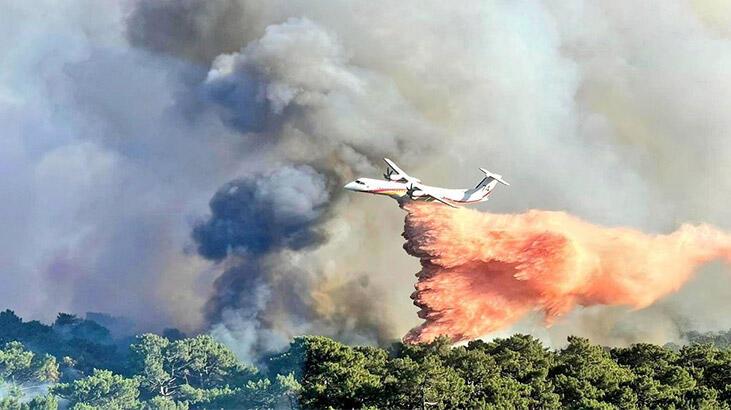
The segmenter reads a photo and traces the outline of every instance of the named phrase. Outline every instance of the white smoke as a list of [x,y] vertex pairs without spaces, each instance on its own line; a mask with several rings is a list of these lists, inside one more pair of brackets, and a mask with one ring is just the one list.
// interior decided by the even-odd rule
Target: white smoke
[[[0,210],[10,222],[0,234],[4,300],[21,313],[36,317],[55,310],[101,310],[146,321],[196,328],[219,269],[184,251],[192,222],[207,212],[206,203],[224,182],[291,164],[309,163],[329,178],[332,190],[322,225],[329,239],[318,247],[272,255],[274,270],[300,273],[302,279],[280,287],[295,287],[313,317],[279,314],[273,319],[284,336],[304,331],[336,335],[351,332],[364,341],[399,336],[418,322],[409,298],[418,264],[401,251],[402,214],[390,200],[339,193],[334,186],[356,176],[379,176],[381,156],[388,156],[425,182],[449,186],[469,186],[479,179],[478,165],[503,174],[513,185],[497,193],[484,209],[513,212],[533,208],[569,211],[594,222],[668,232],[681,221],[708,222],[728,230],[731,213],[725,203],[731,189],[731,146],[727,110],[731,95],[731,80],[725,75],[731,55],[730,9],[719,1],[581,2],[328,2],[252,1],[209,2],[138,1],[120,5],[85,3],[2,6],[0,55],[11,69],[0,77],[0,117],[6,132],[0,142],[0,172],[14,177],[0,180],[0,191],[6,194]],[[698,328],[727,327],[728,273],[715,270],[702,275],[679,294],[641,312],[596,309],[578,313],[548,331],[557,341],[568,331],[611,342],[667,339],[680,325]],[[270,302],[281,297],[271,288]]]
[[[262,36],[246,45],[240,52],[220,55],[213,62],[206,80],[206,86],[212,90],[212,99],[228,110],[224,117],[236,120],[236,116],[250,116],[252,101],[267,108],[261,118],[269,126],[262,132],[280,141],[279,147],[287,159],[325,165],[334,158],[367,156],[373,159],[388,153],[402,153],[410,151],[413,156],[428,149],[435,138],[435,125],[431,124],[403,98],[392,79],[367,68],[351,64],[348,54],[335,34],[306,18],[291,18],[282,23],[268,26]],[[355,162],[346,165],[359,165]]]
[[[272,19],[260,39],[252,39],[239,53],[225,54],[215,59],[208,80],[220,80],[242,71],[262,81],[261,97],[268,100],[283,129],[281,150],[292,159],[316,161],[344,143],[378,167],[379,149],[398,157],[407,170],[433,183],[468,185],[478,164],[509,175],[515,189],[498,194],[489,209],[518,211],[535,207],[567,210],[601,223],[627,225],[665,232],[684,220],[705,221],[724,226],[728,212],[720,197],[729,193],[729,179],[716,173],[728,167],[729,146],[721,136],[729,128],[722,110],[705,109],[713,100],[705,98],[710,92],[717,101],[730,101],[724,90],[727,82],[714,73],[731,54],[727,39],[720,39],[704,25],[694,9],[680,4],[650,6],[645,11],[659,10],[660,19],[649,19],[628,4],[601,5],[576,2],[534,3],[522,2],[462,7],[433,6],[406,13],[407,6],[371,8],[367,18],[337,7],[320,8],[312,5],[283,9],[275,3],[257,10]],[[338,207],[330,227],[339,233],[320,249],[304,257],[335,275],[350,271],[368,271],[372,282],[388,287],[402,271],[415,270],[411,261],[391,263],[402,258],[396,211],[391,214],[392,223],[371,225],[385,209],[371,198],[350,198]],[[677,336],[678,325],[703,326],[702,322],[717,324],[726,294],[704,304],[703,315],[672,298],[663,305],[640,312],[609,310],[605,313],[586,312],[605,321],[604,327],[587,327],[581,312],[550,331],[559,339],[568,331],[615,343],[642,340],[660,341]],[[376,128],[390,125],[393,111],[410,115],[421,125],[405,131],[405,142],[396,144]],[[390,317],[402,330],[413,310],[395,299],[406,300],[411,279],[400,282],[398,296],[384,303]],[[367,105],[381,106],[379,95],[395,95],[396,109],[383,110],[372,117]],[[356,173],[377,173],[337,149],[333,152]],[[397,93],[373,93],[374,83],[393,85]],[[725,280],[709,272],[697,280]],[[352,250],[354,244],[367,244],[367,252]],[[653,330],[632,323],[654,323]],[[703,297],[692,293],[676,299]],[[287,116],[286,106],[298,109]],[[388,233],[376,239],[374,231]],[[424,155],[409,155],[419,148]],[[686,172],[695,170],[691,181]]]

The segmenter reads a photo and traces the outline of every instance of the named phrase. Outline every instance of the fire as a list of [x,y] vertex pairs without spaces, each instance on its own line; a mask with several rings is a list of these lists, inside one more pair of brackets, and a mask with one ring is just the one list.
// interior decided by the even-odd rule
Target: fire
[[521,214],[494,214],[423,203],[411,203],[405,206],[407,213],[405,224],[405,251],[421,260],[422,268],[412,298],[424,323],[410,331],[403,339],[408,343],[429,341],[440,335],[446,335],[456,341],[478,338],[515,323],[530,311],[537,310],[543,312],[547,325],[577,306],[608,305],[626,305],[638,309],[650,305],[662,297],[678,290],[703,263],[724,257],[731,264],[731,236],[709,225],[684,225],[669,235],[649,235],[633,229],[600,227],[581,220],[565,213],[534,210]]

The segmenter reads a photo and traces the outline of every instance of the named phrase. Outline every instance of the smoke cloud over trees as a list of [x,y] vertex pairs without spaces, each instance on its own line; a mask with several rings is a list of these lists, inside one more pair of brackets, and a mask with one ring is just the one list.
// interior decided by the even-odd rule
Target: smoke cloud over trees
[[[731,153],[727,101],[731,100],[729,8],[714,0],[630,2],[468,2],[458,6],[439,2],[304,2],[231,0],[226,2],[137,0],[127,2],[9,3],[0,14],[0,53],[5,69],[0,77],[0,170],[1,214],[7,222],[0,234],[1,300],[25,316],[51,321],[53,311],[99,311],[130,318],[139,331],[177,327],[192,333],[209,331],[232,346],[241,357],[284,348],[292,336],[308,333],[330,336],[344,342],[385,344],[399,338],[420,322],[409,298],[419,263],[402,252],[402,213],[390,201],[344,195],[339,187],[357,176],[379,176],[383,155],[396,159],[405,170],[434,185],[463,186],[474,184],[480,166],[499,172],[512,182],[511,190],[496,195],[482,210],[514,214],[532,209],[564,211],[593,223],[633,228],[652,233],[670,232],[686,221],[730,229]],[[577,309],[547,330],[529,314],[509,331],[527,331],[561,347],[570,333],[601,343],[624,345],[634,342],[680,340],[684,331],[728,328],[729,269],[712,264],[680,290],[639,311],[604,305]]]

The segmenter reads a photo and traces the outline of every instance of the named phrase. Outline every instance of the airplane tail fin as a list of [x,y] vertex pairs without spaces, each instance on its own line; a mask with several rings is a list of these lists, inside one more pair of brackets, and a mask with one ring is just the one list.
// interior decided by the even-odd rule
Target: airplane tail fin
[[483,168],[479,169],[485,174],[485,178],[475,187],[480,188],[487,185],[494,180],[509,187],[510,184],[506,181],[505,181],[501,175],[493,173]]

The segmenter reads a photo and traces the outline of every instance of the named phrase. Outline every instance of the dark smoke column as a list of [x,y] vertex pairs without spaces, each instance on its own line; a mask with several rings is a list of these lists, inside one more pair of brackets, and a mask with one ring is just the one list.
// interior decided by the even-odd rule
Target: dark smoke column
[[260,312],[265,306],[272,291],[271,283],[272,279],[265,260],[283,250],[299,250],[320,245],[326,239],[319,226],[323,220],[323,212],[330,197],[325,177],[308,166],[287,166],[268,174],[248,177],[232,181],[220,188],[210,201],[211,216],[194,227],[192,236],[197,245],[198,253],[205,258],[225,265],[227,269],[215,282],[213,293],[206,304],[206,316],[210,325],[221,321],[224,310],[242,310],[260,322]]

